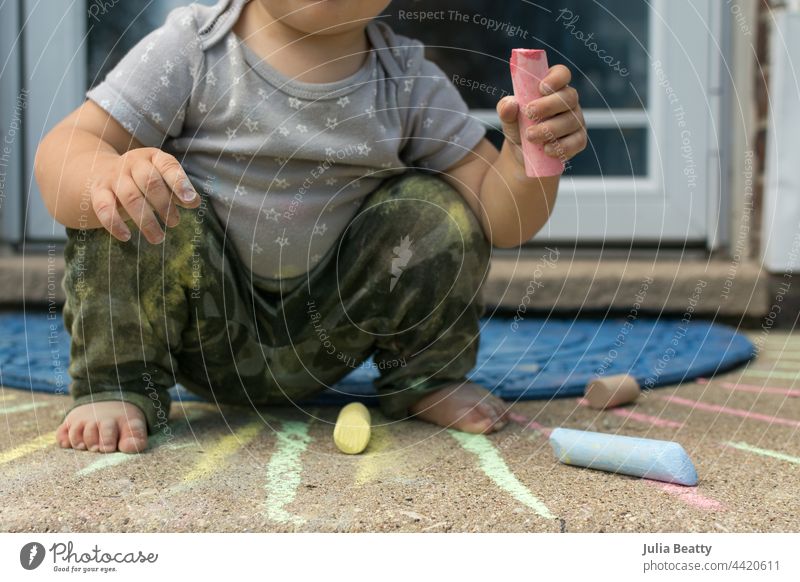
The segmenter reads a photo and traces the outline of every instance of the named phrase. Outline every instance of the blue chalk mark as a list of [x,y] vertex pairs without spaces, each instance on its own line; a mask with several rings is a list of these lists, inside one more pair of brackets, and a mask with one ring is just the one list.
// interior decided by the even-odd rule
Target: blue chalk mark
[[557,458],[562,463],[683,485],[692,486],[697,484],[698,478],[694,465],[681,445],[675,442],[606,434],[594,432],[557,428],[550,434],[550,443]]

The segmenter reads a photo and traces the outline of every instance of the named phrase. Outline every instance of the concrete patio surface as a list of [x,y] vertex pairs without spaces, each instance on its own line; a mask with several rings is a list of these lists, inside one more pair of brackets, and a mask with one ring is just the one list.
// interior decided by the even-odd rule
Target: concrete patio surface
[[[69,400],[62,396],[0,388],[0,497],[0,530],[7,532],[183,532],[187,531],[516,532],[800,532],[800,335],[756,330],[747,333],[759,349],[759,357],[748,365],[713,379],[653,390],[634,405],[600,413],[579,405],[575,398],[512,403],[515,421],[501,432],[486,436],[463,435],[415,421],[389,423],[373,412],[374,436],[365,454],[350,457],[336,452],[331,437],[336,408],[247,410],[192,403],[174,405],[170,434],[155,438],[146,453],[103,455],[57,448],[53,435]],[[679,441],[693,459],[700,477],[698,487],[682,487],[562,465],[554,460],[546,435],[549,428],[560,426]]]

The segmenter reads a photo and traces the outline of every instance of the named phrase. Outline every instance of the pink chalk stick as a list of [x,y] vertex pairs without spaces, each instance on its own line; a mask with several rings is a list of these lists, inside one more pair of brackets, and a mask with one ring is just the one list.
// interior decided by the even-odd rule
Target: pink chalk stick
[[536,125],[535,121],[528,118],[524,111],[529,102],[542,97],[538,86],[549,70],[546,53],[540,49],[513,49],[510,62],[513,90],[519,106],[519,113],[518,118],[526,173],[527,177],[544,177],[561,175],[564,171],[564,162],[557,157],[552,157],[545,154],[543,144],[534,143],[525,138],[527,128]]

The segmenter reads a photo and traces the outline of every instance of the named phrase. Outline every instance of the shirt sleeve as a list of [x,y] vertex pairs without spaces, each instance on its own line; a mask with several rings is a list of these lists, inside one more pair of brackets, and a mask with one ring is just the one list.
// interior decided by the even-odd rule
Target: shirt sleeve
[[170,12],[164,25],[149,34],[133,47],[108,74],[104,80],[87,92],[86,96],[104,109],[145,146],[158,147],[169,137],[176,137],[182,132],[187,104],[202,65],[202,49],[193,10],[187,5]]
[[401,95],[406,95],[406,142],[401,152],[401,158],[407,166],[439,171],[445,171],[454,165],[475,147],[485,136],[486,130],[482,123],[470,114],[469,109],[457,89],[438,66],[424,58],[421,65],[415,74],[411,74],[400,80],[398,89]]

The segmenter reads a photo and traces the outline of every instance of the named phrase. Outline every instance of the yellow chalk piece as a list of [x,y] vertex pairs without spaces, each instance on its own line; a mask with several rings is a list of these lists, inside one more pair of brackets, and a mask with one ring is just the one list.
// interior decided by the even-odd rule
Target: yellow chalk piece
[[370,414],[367,408],[361,403],[355,402],[345,406],[340,412],[335,426],[333,435],[334,441],[339,450],[346,454],[358,454],[365,450],[369,442],[371,433],[370,420]]

